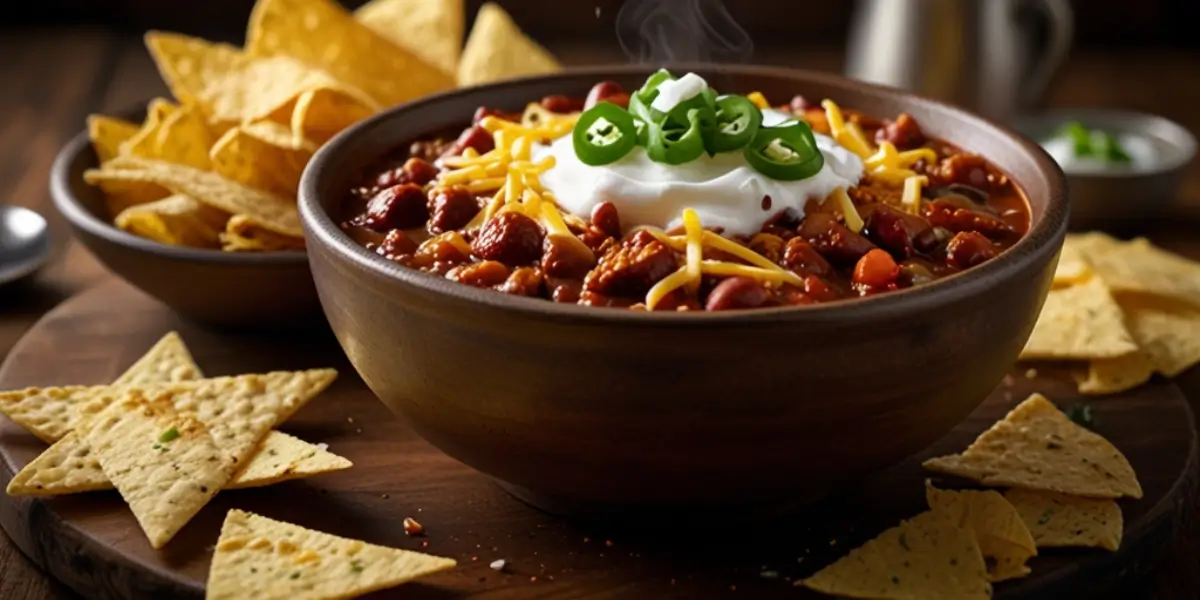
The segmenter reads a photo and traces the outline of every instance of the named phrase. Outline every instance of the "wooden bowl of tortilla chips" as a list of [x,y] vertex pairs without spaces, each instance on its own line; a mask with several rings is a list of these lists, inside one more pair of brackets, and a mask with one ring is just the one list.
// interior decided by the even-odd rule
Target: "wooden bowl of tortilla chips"
[[334,0],[259,0],[253,9],[244,48],[173,33],[147,32],[146,45],[173,99],[157,98],[121,117],[90,115],[87,128],[61,151],[50,178],[55,203],[85,245],[113,272],[192,319],[213,326],[260,329],[318,323],[319,305],[308,266],[296,200],[300,177],[316,150],[347,127],[389,107],[453,88],[559,70],[556,59],[524,34],[501,7],[488,3],[479,10],[466,43],[464,0],[374,0],[351,14]]

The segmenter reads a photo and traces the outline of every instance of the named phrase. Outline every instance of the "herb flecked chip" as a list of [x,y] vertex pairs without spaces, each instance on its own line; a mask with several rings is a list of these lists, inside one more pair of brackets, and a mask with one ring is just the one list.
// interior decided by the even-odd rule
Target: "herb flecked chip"
[[1005,497],[1016,509],[1028,527],[1038,547],[1097,547],[1112,551],[1118,550],[1123,534],[1123,518],[1120,508],[1115,501],[1082,498],[1060,494],[1017,489],[1005,492]]

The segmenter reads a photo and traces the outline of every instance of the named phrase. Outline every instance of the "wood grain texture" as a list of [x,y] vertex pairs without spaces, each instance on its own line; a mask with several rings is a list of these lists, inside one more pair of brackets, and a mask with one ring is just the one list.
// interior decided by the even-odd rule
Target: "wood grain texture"
[[[51,207],[45,183],[49,164],[60,144],[81,128],[83,115],[94,110],[115,110],[164,91],[137,36],[96,29],[49,28],[32,30],[7,29],[0,37],[0,81],[5,82],[5,94],[0,95],[0,201],[33,207],[46,215],[57,233],[67,230]],[[1076,52],[1051,90],[1046,103],[1053,106],[1112,106],[1144,110],[1176,120],[1194,132],[1200,132],[1200,80],[1192,76],[1200,58],[1197,52],[1123,49],[1098,52],[1094,49]],[[0,358],[41,315],[64,299],[106,278],[105,272],[85,250],[64,235],[55,236],[56,258],[34,279],[0,289]],[[1190,600],[1200,596],[1200,528],[1194,523],[1173,543],[1160,567],[1136,589],[1113,595],[1123,599]],[[1175,215],[1145,224],[1143,232],[1157,243],[1178,252],[1200,259],[1200,239],[1194,234],[1200,221],[1200,165],[1192,164]],[[0,598],[27,600],[65,600],[79,597],[51,581],[0,534]],[[841,65],[840,52],[833,48],[788,47],[776,49],[760,45],[757,62],[836,71]],[[559,42],[551,47],[570,64],[593,64],[623,60],[614,39],[601,42]],[[1196,408],[1200,399],[1200,369],[1178,379]],[[1126,11],[1116,11],[1113,18],[1128,26]],[[733,535],[727,546],[738,546],[742,541]],[[38,140],[39,132],[43,139],[56,138],[55,144]],[[1192,507],[1192,515],[1200,515],[1199,505]]]
[[[323,442],[356,463],[351,470],[312,480],[222,493],[160,553],[152,550],[118,495],[108,492],[50,499],[0,498],[0,523],[21,548],[61,581],[91,597],[136,600],[170,597],[199,598],[224,511],[235,507],[374,543],[433,552],[459,560],[460,566],[390,597],[567,598],[688,598],[725,596],[731,587],[763,597],[814,597],[789,584],[891,525],[924,509],[922,457],[958,451],[1031,391],[1041,391],[1064,404],[1074,402],[1070,379],[1054,373],[1034,380],[1012,375],[970,418],[925,453],[837,492],[815,506],[763,523],[740,522],[739,515],[724,515],[722,521],[692,529],[667,529],[648,521],[572,521],[541,513],[504,494],[492,481],[439,453],[386,410],[349,367],[332,338],[216,334],[185,323],[160,304],[123,283],[113,281],[70,300],[46,316],[19,343],[0,370],[0,388],[109,382],[168,330],[180,331],[205,373],[215,375],[335,365],[342,373],[337,382],[280,429],[313,443]],[[1139,474],[1146,498],[1121,502],[1127,527],[1121,551],[1047,551],[1032,563],[1033,576],[997,587],[997,599],[1087,598],[1124,583],[1153,566],[1193,501],[1197,480],[1197,440],[1191,410],[1174,383],[1159,381],[1122,395],[1092,402],[1096,429],[1123,450]],[[8,421],[0,422],[0,485],[45,446]],[[418,539],[405,534],[401,520],[410,516],[422,523],[429,535]],[[492,571],[487,564],[501,557],[509,562],[505,574]]]

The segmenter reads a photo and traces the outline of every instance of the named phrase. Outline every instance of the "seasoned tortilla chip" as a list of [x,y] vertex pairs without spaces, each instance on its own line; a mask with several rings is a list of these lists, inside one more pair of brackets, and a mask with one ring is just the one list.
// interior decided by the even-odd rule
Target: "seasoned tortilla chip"
[[290,126],[298,140],[307,139],[320,144],[326,142],[344,129],[372,115],[374,111],[369,107],[356,102],[353,98],[329,89],[317,89],[305,92],[297,99],[290,117]]
[[1118,300],[1125,314],[1125,323],[1139,349],[1137,353],[1118,358],[1091,361],[1086,373],[1079,378],[1079,391],[1090,394],[1110,394],[1130,389],[1145,382],[1156,372],[1169,377],[1175,377],[1200,362],[1200,308],[1162,296],[1135,294],[1124,294]]
[[1108,359],[1098,359],[1090,361],[1086,369],[1074,372],[1080,393],[1094,395],[1112,394],[1134,388],[1148,381],[1154,374],[1154,365],[1143,351],[1120,357]]
[[131,181],[151,183],[168,189],[177,194],[184,194],[212,207],[231,214],[243,214],[265,229],[296,237],[303,236],[297,209],[294,201],[247,187],[216,174],[195,169],[181,165],[132,157],[118,157],[102,169],[92,169],[85,172],[85,180],[92,184],[115,181]]
[[271,431],[262,442],[257,451],[245,467],[235,475],[228,485],[226,489],[236,489],[260,487],[286,481],[320,475],[350,468],[353,464],[349,460],[318,446],[277,431]]
[[138,125],[117,118],[94,114],[87,118],[89,136],[100,163],[104,163],[118,155],[121,145],[138,133],[139,129]]
[[152,155],[142,155],[143,157],[157,159],[201,169],[207,169],[211,167],[208,155],[210,147],[214,140],[205,115],[198,105],[186,105],[176,110],[165,118],[157,132],[156,153]]
[[393,43],[408,50],[453,78],[456,71],[464,40],[465,16],[463,0],[372,0],[354,12],[354,18]]
[[[244,133],[273,146],[293,151],[300,151],[312,154],[318,150],[318,143],[301,135],[295,135],[289,126],[273,121],[261,121],[253,123],[244,124],[239,127]],[[290,111],[288,117],[289,122],[291,118]]]
[[154,98],[148,104],[145,117],[137,132],[119,147],[118,155],[127,156],[139,156],[154,158],[159,154],[159,133],[165,120],[178,109],[177,105],[163,98]]
[[947,513],[940,511],[927,511],[884,532],[802,582],[805,587],[827,594],[850,598],[911,600],[920,599],[991,599],[991,586],[987,578],[984,560],[974,536],[970,530],[960,526]]
[[220,234],[229,218],[229,214],[200,202],[184,194],[176,194],[159,200],[126,208],[114,218],[114,224],[119,228],[132,234],[164,244],[200,248],[218,248],[220,244]]
[[1050,291],[1031,335],[1020,355],[1020,360],[1039,359],[1080,359],[1113,358],[1135,353],[1138,348],[1124,324],[1123,313],[1101,279],[1094,278],[1082,284]]
[[497,4],[489,2],[483,5],[479,11],[469,36],[459,64],[457,78],[460,86],[473,86],[507,79],[551,73],[561,70],[561,65],[548,51],[524,34],[509,15]]
[[1005,492],[1005,497],[1016,509],[1028,527],[1038,547],[1097,547],[1112,551],[1118,550],[1123,534],[1123,517],[1119,506],[1112,500],[1098,500],[1051,493],[1017,489]]
[[425,62],[417,56],[382,37],[368,27],[356,21],[338,4],[330,0],[259,0],[252,11],[246,45],[247,53],[257,57],[287,56],[329,73],[334,78],[364,92],[382,106],[391,106],[454,87],[453,78]]
[[213,171],[234,182],[284,198],[294,198],[297,194],[300,176],[313,153],[305,150],[295,150],[270,144],[237,126],[226,132],[212,147],[211,156]]
[[238,252],[289,251],[302,251],[305,247],[304,239],[288,236],[284,236],[262,228],[243,215],[235,215],[228,223],[225,231],[220,236],[223,250]]
[[1158,296],[1200,307],[1200,264],[1153,246],[1147,240],[1140,238],[1129,242],[1095,241],[1084,250],[1085,256],[1095,271],[1115,294],[1134,293]]
[[238,510],[231,510],[226,517],[213,557],[207,584],[206,600],[241,600],[247,598],[285,598],[293,600],[318,600],[356,597],[374,591],[393,587],[456,566],[454,560],[404,550],[382,547],[307,529]]
[[939,490],[926,481],[926,498],[931,509],[945,511],[957,525],[971,529],[983,555],[987,561],[989,581],[995,582],[1027,576],[1031,572],[1026,562],[1037,554],[1035,542],[1019,513],[1000,493],[990,490]]
[[1056,268],[1053,280],[1054,287],[1066,287],[1083,283],[1093,275],[1092,270],[1083,253],[1079,239],[1069,235],[1063,245]]
[[113,382],[113,386],[128,385],[139,385],[197,380],[203,378],[202,373],[182,339],[177,332],[171,331],[165,335],[141,357]]
[[101,410],[86,426],[83,435],[105,473],[129,505],[153,548],[161,548],[223,487],[233,474],[234,464],[230,456],[217,446],[205,426],[193,417],[181,415],[167,399],[149,400],[137,392],[132,392]]
[[922,466],[933,471],[970,479],[987,486],[1017,487],[1096,498],[1142,497],[1142,489],[1128,460],[1106,439],[1073,422],[1041,394],[1033,394],[975,440],[962,454],[945,456],[926,460]]

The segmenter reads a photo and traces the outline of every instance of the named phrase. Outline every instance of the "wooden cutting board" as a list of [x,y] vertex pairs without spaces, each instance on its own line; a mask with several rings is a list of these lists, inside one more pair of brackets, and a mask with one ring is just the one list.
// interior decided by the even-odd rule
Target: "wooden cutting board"
[[[1030,392],[1041,391],[1064,406],[1080,401],[1068,380],[1055,372],[1027,378],[1024,369],[1016,370],[977,412],[927,452],[870,477],[808,509],[760,525],[732,525],[738,514],[681,532],[646,522],[584,522],[547,515],[512,499],[487,478],[436,451],[379,403],[346,361],[332,336],[297,337],[226,334],[204,330],[178,319],[170,310],[121,282],[111,282],[80,295],[49,314],[22,339],[0,370],[0,390],[36,385],[95,384],[111,381],[167,331],[179,330],[207,375],[333,366],[342,373],[336,384],[280,429],[311,442],[324,442],[356,464],[350,471],[261,489],[223,492],[162,551],[153,551],[115,491],[48,499],[0,497],[0,524],[22,550],[51,574],[86,597],[130,599],[201,598],[212,549],[226,510],[236,507],[335,534],[456,558],[459,568],[374,597],[433,598],[727,598],[732,591],[749,597],[816,598],[792,583],[925,506],[921,457],[958,451]],[[1091,401],[1095,429],[1127,454],[1144,485],[1145,499],[1122,501],[1126,536],[1119,552],[1079,550],[1046,551],[1032,562],[1032,576],[998,585],[997,599],[1093,598],[1134,580],[1153,565],[1193,503],[1197,479],[1197,437],[1189,405],[1175,384],[1159,380],[1128,393]],[[46,446],[0,416],[0,485]],[[426,528],[426,537],[408,537],[403,531],[403,518],[412,516]],[[498,558],[506,561],[503,572],[488,567]]]

